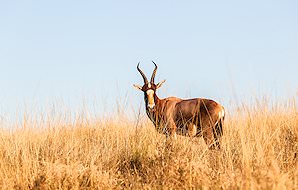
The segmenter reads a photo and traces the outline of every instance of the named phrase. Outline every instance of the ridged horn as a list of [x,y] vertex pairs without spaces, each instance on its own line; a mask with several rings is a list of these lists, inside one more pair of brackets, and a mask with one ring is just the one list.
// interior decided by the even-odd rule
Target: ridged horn
[[141,69],[139,68],[140,62],[139,62],[137,66],[137,69],[143,78],[145,84],[148,84],[148,79],[147,78]]
[[155,84],[154,83],[155,77],[157,70],[158,67],[157,66],[155,62],[153,60],[152,62],[154,63],[155,67],[154,71],[153,71],[151,79],[151,83]]

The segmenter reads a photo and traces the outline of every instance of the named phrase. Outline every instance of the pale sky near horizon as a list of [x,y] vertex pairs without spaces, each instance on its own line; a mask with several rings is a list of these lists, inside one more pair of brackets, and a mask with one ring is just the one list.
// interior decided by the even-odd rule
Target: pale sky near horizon
[[27,106],[37,107],[61,100],[70,107],[78,107],[87,102],[100,101],[98,110],[114,107],[116,101],[132,102],[130,107],[137,108],[144,96],[132,87],[133,83],[142,84],[142,79],[136,69],[137,62],[141,61],[141,67],[149,78],[153,68],[152,59],[158,64],[157,80],[168,80],[158,94],[162,98],[167,96],[192,97],[205,97],[215,99],[227,106],[232,103],[266,95],[275,98],[283,98],[297,96],[298,88],[298,1],[293,0],[235,1],[156,1],[55,1],[0,1],[0,115],[8,114]]

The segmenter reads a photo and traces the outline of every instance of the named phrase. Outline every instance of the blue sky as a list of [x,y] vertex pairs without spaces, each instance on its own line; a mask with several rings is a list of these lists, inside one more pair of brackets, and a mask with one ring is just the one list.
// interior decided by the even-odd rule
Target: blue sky
[[35,1],[0,1],[0,8],[0,114],[11,113],[26,106],[41,107],[56,101],[62,101],[71,108],[80,107],[86,101],[97,106],[99,110],[114,108],[116,100],[121,102],[126,99],[130,107],[138,107],[143,96],[131,86],[135,83],[141,84],[142,80],[136,69],[137,62],[141,61],[141,66],[146,73],[151,74],[153,67],[151,59],[159,65],[157,80],[168,79],[159,93],[160,97],[172,96],[187,97],[207,97],[217,100],[227,106],[232,103],[268,95],[274,98],[296,96],[298,89],[298,2],[294,0],[234,1],[155,1]]

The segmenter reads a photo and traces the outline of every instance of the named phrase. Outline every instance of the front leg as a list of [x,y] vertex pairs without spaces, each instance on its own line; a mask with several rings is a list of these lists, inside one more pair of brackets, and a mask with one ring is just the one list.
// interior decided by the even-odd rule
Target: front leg
[[170,119],[167,119],[166,125],[165,129],[166,127],[166,132],[167,138],[173,139],[177,139],[176,131],[177,129],[176,123],[174,122],[173,118],[168,118]]

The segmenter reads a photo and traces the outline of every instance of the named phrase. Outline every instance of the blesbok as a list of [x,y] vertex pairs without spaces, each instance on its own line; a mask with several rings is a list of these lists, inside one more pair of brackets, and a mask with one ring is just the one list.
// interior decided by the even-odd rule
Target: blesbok
[[175,138],[176,134],[188,136],[192,137],[203,136],[205,142],[211,150],[212,149],[216,148],[220,149],[220,138],[223,134],[223,125],[225,114],[224,107],[212,100],[200,98],[188,99],[184,100],[176,97],[170,97],[160,100],[156,94],[156,90],[160,88],[165,81],[164,80],[155,85],[155,77],[158,66],[154,62],[155,68],[152,74],[150,83],[140,67],[138,62],[137,68],[144,81],[144,86],[134,85],[135,88],[144,92],[144,96],[146,111],[148,116],[155,126],[158,131],[167,135]]

